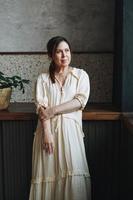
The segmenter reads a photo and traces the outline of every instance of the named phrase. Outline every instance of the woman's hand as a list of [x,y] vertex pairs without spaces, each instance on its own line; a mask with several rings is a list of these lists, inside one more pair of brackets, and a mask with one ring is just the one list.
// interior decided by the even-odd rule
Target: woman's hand
[[45,151],[45,152],[49,154],[53,154],[54,150],[54,142],[53,135],[50,133],[44,133],[42,137],[42,147]]
[[53,117],[54,117],[55,113],[55,108],[53,107],[48,107],[46,108],[40,107],[39,112],[39,116],[40,120],[47,120]]

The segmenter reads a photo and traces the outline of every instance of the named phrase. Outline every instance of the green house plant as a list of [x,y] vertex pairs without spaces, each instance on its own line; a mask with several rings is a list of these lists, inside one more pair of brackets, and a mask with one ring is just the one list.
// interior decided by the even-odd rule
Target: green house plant
[[29,80],[25,79],[23,79],[19,76],[15,75],[10,77],[11,76],[5,76],[0,70],[0,110],[6,109],[9,106],[10,100],[12,89],[12,88],[16,88],[18,87],[18,89],[22,91],[23,94],[25,91],[25,84],[28,84],[29,82]]

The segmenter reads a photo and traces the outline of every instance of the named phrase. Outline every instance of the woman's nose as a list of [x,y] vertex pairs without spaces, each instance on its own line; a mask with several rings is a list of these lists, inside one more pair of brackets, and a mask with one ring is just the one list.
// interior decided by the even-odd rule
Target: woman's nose
[[66,52],[64,51],[62,51],[62,57],[65,57],[66,56]]

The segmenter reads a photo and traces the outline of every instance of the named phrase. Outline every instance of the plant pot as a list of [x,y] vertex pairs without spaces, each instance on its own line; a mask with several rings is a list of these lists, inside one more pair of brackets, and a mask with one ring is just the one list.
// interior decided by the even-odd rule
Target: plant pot
[[8,108],[10,101],[12,89],[10,88],[2,88],[4,89],[0,89],[0,110],[3,110]]

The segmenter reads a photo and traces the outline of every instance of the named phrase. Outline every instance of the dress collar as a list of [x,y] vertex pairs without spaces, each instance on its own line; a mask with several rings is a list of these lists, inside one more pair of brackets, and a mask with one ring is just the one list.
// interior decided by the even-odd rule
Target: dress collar
[[70,72],[75,78],[79,79],[78,72],[77,74],[77,69],[73,67],[72,68]]

